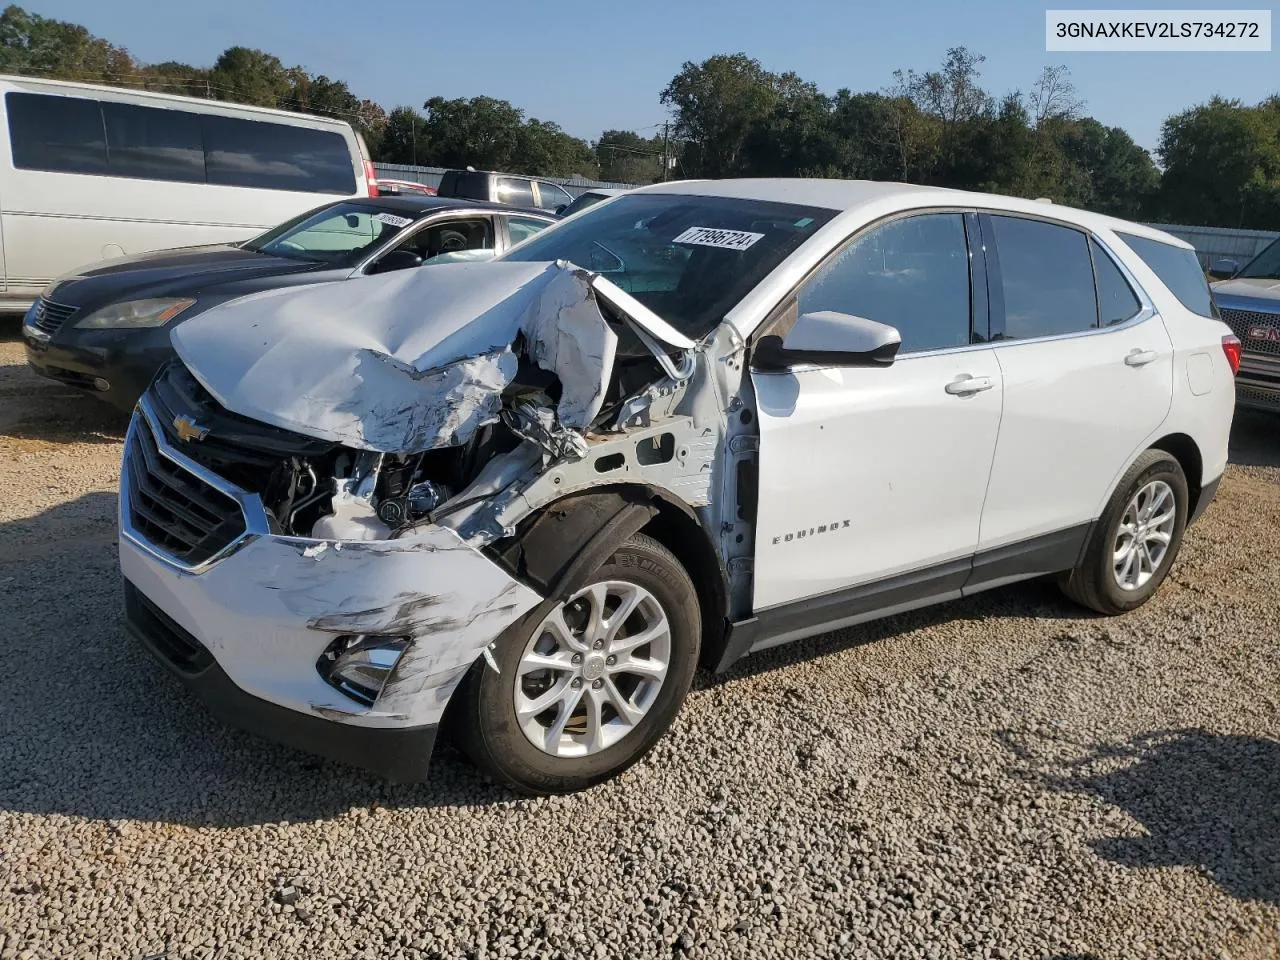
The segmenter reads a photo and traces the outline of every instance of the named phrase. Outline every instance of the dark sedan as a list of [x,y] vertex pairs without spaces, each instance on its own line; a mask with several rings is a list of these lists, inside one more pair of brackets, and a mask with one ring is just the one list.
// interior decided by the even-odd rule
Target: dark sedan
[[104,262],[53,282],[27,313],[22,329],[29,364],[41,375],[89,391],[123,410],[131,408],[161,365],[173,355],[169,335],[174,326],[219,303],[261,291],[295,285],[333,281],[419,266],[433,261],[467,259],[467,251],[500,252],[556,221],[548,213],[457,199],[404,196],[341,200],[306,213],[253,239],[238,244],[182,248]]

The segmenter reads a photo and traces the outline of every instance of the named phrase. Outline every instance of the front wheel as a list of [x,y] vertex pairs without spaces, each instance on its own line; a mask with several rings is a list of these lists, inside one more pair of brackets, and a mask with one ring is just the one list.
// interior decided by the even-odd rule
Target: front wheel
[[1186,478],[1178,460],[1162,450],[1146,450],[1124,475],[1095,528],[1080,564],[1062,579],[1064,592],[1073,600],[1102,614],[1116,615],[1139,607],[1154,594],[1170,569],[1179,551],[1188,515],[1189,498]]
[[498,672],[481,663],[471,674],[463,691],[459,721],[461,746],[479,768],[497,781],[527,794],[565,793],[583,789],[617,775],[642,757],[670,726],[690,687],[699,655],[700,616],[696,592],[687,573],[669,550],[647,536],[636,534],[565,598],[544,602],[502,635],[494,649]]

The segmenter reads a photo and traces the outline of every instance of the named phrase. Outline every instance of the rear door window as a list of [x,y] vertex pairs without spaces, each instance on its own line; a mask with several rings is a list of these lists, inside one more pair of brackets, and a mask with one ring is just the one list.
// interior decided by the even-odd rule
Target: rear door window
[[1120,237],[1146,264],[1186,309],[1201,316],[1214,317],[1211,297],[1204,272],[1194,250],[1126,233],[1119,233]]
[[538,181],[539,202],[538,207],[553,212],[558,208],[570,204],[573,198],[562,188],[557,185],[542,181]]
[[999,324],[1000,306],[993,304],[994,339],[1030,339],[1071,334],[1094,329],[1098,323],[1098,304],[1088,237],[1084,232],[1070,227],[1025,218],[983,215],[984,226],[993,232],[999,268],[1001,298],[1003,303],[1003,329]]
[[228,117],[202,115],[201,122],[206,159],[207,181],[212,184],[267,189],[340,194],[355,193],[355,177],[352,156],[347,140],[339,133],[302,127]]
[[531,181],[517,178],[501,177],[497,179],[497,200],[503,203],[516,206],[533,207],[535,203]]
[[799,313],[833,311],[863,317],[896,327],[902,338],[902,352],[917,352],[964,346],[971,342],[971,309],[968,247],[962,214],[925,214],[898,219],[858,236],[803,285],[796,300]]
[[512,216],[507,218],[510,245],[514,245],[535,234],[550,225],[545,221],[529,217]]
[[198,115],[175,110],[153,108],[105,101],[101,105],[109,155],[109,168],[112,175],[159,180],[205,183],[205,157]]
[[5,101],[13,163],[18,169],[87,174],[108,174],[106,141],[99,101],[82,98],[8,92]]

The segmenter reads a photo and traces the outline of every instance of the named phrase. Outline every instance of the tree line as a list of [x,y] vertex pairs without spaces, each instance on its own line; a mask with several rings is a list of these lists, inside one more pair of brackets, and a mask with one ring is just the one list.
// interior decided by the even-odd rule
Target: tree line
[[817,176],[904,181],[1034,197],[1131,218],[1228,227],[1280,229],[1280,96],[1272,95],[1255,105],[1215,97],[1164,120],[1155,159],[1125,132],[1086,115],[1065,66],[1048,66],[1023,90],[994,95],[981,85],[982,54],[954,47],[935,71],[898,70],[880,91],[825,93],[793,72],[773,73],[743,52],[686,63],[658,96],[672,117],[667,132],[606,129],[594,143],[569,135],[555,123],[533,118],[508,101],[484,96],[450,99],[432,96],[418,108],[402,105],[389,110],[352,92],[346,82],[286,64],[268,52],[239,46],[226,49],[209,68],[176,62],[147,64],[77,24],[41,17],[12,4],[0,14],[0,72],[89,81],[338,117],[353,123],[378,161],[452,167],[469,165],[538,175],[573,176],[642,184],[670,177]]

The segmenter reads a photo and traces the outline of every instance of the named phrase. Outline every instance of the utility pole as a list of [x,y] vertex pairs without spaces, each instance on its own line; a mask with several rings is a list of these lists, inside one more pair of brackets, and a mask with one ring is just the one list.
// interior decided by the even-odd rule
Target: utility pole
[[663,127],[662,175],[662,183],[667,181],[669,165],[669,122],[664,122]]

